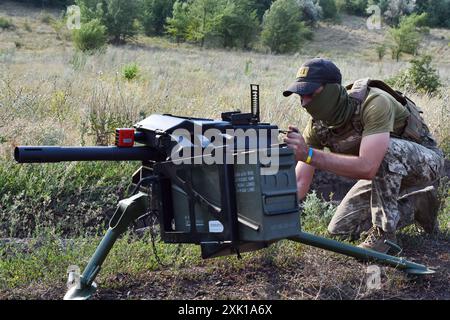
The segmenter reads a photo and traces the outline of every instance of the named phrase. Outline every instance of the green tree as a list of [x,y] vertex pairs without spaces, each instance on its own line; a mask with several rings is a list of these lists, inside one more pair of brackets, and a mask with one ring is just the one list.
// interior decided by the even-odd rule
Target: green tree
[[207,36],[212,35],[214,30],[217,30],[220,21],[217,17],[223,12],[226,6],[226,0],[194,0],[189,3],[189,25],[188,29],[187,40],[199,43],[203,47]]
[[276,0],[265,14],[263,20],[263,29],[261,34],[262,42],[270,48],[273,53],[284,53],[293,51],[299,48],[303,39],[303,34],[307,28],[305,26],[300,20],[301,18],[301,13],[298,5],[295,0]]
[[241,47],[246,49],[250,48],[250,44],[254,39],[259,27],[258,19],[256,10],[253,9],[251,1],[247,0],[232,0],[227,2],[222,12],[217,15],[215,19],[217,22],[213,27],[212,33],[217,35],[222,38],[224,47]]
[[186,40],[194,42],[204,46],[206,40],[215,41],[219,46],[219,42],[224,47],[236,47],[249,48],[251,43],[258,31],[259,25],[256,11],[251,0],[191,0],[186,3],[182,3],[178,1],[174,4],[173,16],[167,19],[167,24],[166,29],[168,34],[172,35],[177,41]]
[[32,4],[38,7],[54,7],[63,8],[67,6],[72,5],[74,2],[74,0],[23,0],[18,2],[24,2]]
[[270,7],[275,0],[250,0],[251,7],[255,10],[258,18],[261,23],[264,15],[264,14]]
[[140,19],[144,28],[145,33],[148,35],[162,35],[164,32],[164,26],[168,17],[171,17],[174,6],[175,0],[143,0],[142,5],[142,13]]
[[387,6],[383,14],[385,22],[390,25],[398,25],[402,17],[409,15],[414,12],[416,1],[414,0],[394,0],[388,2]]
[[424,0],[416,2],[416,11],[419,13],[427,13],[428,17],[427,25],[431,27],[437,27],[450,28],[450,0]]
[[320,0],[319,3],[322,9],[322,15],[324,19],[332,20],[336,20],[338,15],[337,8],[335,0]]
[[93,52],[96,50],[102,49],[106,44],[107,40],[106,27],[102,25],[98,19],[94,19],[90,21],[82,24],[80,29],[73,30],[73,39],[75,47],[79,50],[86,52]]
[[83,21],[89,21],[93,19],[99,19],[106,28],[110,41],[117,44],[125,42],[125,40],[136,35],[138,28],[136,24],[136,19],[138,18],[139,8],[139,1],[117,0],[76,0],[76,4],[80,6]]
[[337,0],[336,3],[339,10],[340,11],[344,11],[350,14],[361,16],[367,16],[366,9],[368,5],[368,0]]
[[322,18],[323,14],[323,10],[322,8],[316,0],[296,0],[297,5],[300,7],[301,15],[301,20],[305,22],[307,24],[312,26],[316,25],[318,21]]
[[399,61],[402,53],[417,54],[418,50],[422,37],[423,29],[419,28],[425,23],[427,16],[425,13],[420,15],[412,14],[413,15],[401,18],[398,28],[390,28],[388,31],[388,35],[391,49],[392,53],[392,57]]
[[179,2],[181,1],[176,1],[173,6],[172,17],[167,18],[167,23],[165,27],[167,34],[175,38],[178,43],[187,39],[189,24],[189,7],[187,3]]

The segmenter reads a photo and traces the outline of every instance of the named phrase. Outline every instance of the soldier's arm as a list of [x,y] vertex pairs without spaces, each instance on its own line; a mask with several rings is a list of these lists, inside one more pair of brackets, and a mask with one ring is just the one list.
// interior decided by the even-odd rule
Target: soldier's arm
[[[375,176],[382,161],[387,151],[389,144],[390,134],[387,132],[367,136],[363,138],[361,142],[360,151],[358,156],[351,156],[325,152],[318,150],[314,150],[310,165],[318,169],[332,172],[338,175],[356,179],[361,179],[372,180]],[[295,132],[291,132],[284,141],[295,151],[297,161],[306,161],[308,153],[308,148],[301,134]]]
[[301,200],[305,197],[309,190],[314,175],[315,169],[314,167],[307,164],[303,162],[298,162],[296,169],[297,187],[299,200]]

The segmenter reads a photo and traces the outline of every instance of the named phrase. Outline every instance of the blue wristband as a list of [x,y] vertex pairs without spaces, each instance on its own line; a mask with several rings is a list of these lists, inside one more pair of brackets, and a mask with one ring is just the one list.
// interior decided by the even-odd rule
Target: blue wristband
[[310,147],[309,149],[308,156],[305,162],[305,163],[310,164],[312,160],[313,152],[313,148]]

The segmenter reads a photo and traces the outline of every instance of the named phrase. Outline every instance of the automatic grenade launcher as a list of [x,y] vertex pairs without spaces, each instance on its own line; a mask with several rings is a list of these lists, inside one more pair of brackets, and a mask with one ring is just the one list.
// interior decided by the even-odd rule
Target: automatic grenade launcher
[[161,239],[167,243],[188,243],[200,245],[203,259],[258,250],[282,239],[288,239],[351,256],[366,261],[373,261],[399,268],[414,274],[427,274],[435,272],[425,266],[396,257],[356,247],[301,231],[295,171],[296,161],[292,150],[277,142],[279,130],[276,125],[260,122],[259,101],[259,86],[251,85],[251,113],[231,112],[222,113],[221,120],[194,118],[155,114],[139,122],[129,129],[116,129],[116,146],[103,147],[18,146],[14,152],[15,160],[20,163],[38,163],[68,161],[141,161],[142,165],[132,176],[134,191],[132,196],[120,201],[104,236],[80,277],[78,285],[70,288],[64,299],[89,299],[96,290],[95,278],[114,243],[133,221],[150,212],[155,213],[159,221]]

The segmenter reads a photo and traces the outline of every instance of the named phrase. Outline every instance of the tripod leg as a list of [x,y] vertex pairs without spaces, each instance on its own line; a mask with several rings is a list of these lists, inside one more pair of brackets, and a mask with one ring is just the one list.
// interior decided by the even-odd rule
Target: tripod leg
[[323,249],[354,257],[366,261],[372,261],[404,270],[407,273],[419,275],[431,274],[436,271],[430,269],[423,265],[411,262],[403,258],[396,257],[370,250],[357,247],[341,242],[304,232],[300,232],[298,236],[290,237],[287,239],[294,241],[317,247]]
[[94,253],[80,278],[79,283],[69,289],[64,298],[64,300],[82,300],[89,299],[96,290],[96,286],[94,280],[108,254],[118,237],[126,231],[128,226],[136,219],[147,211],[148,203],[148,195],[144,193],[141,192],[129,198],[120,201],[116,210],[109,224],[109,228]]

